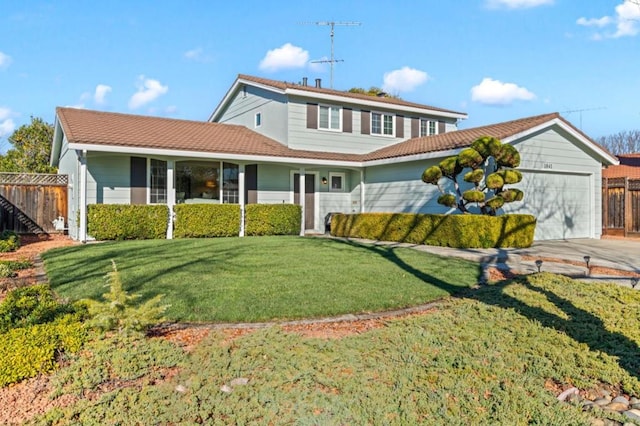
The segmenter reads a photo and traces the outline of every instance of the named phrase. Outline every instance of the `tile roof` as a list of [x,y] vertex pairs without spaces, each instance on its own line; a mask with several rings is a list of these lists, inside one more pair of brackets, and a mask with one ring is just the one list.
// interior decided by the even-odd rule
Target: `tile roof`
[[369,102],[378,102],[384,104],[417,108],[466,116],[466,113],[431,106],[427,105],[409,102],[401,99],[389,97],[379,97],[325,88],[318,88],[313,85],[304,85],[296,83],[268,79],[242,74],[238,74],[238,80],[243,80],[279,89],[283,91],[290,89],[294,89],[306,91],[310,93],[322,94],[338,96]]
[[564,121],[557,113],[546,114],[506,122],[430,136],[411,139],[365,154],[350,154],[292,149],[276,141],[243,126],[226,124],[165,118],[60,107],[55,111],[69,143],[122,147],[141,148],[163,150],[173,150],[197,153],[207,153],[334,161],[355,162],[382,160],[462,148],[468,146],[478,137],[488,135],[504,139],[558,118]]
[[253,131],[243,126],[235,125],[165,118],[59,107],[56,112],[67,139],[70,143],[152,149],[230,154],[301,158],[312,158],[326,160],[345,160],[347,156],[343,154],[296,150],[291,149],[276,141]]
[[488,135],[501,139],[512,136],[557,118],[561,118],[558,113],[551,113],[511,121],[456,131],[449,132],[437,135],[414,138],[398,144],[386,147],[370,153],[365,156],[365,160],[375,160],[399,157],[461,148],[469,146],[477,138]]
[[602,173],[604,178],[620,178],[627,177],[631,179],[640,179],[640,166],[620,165],[615,166],[610,166],[604,169]]

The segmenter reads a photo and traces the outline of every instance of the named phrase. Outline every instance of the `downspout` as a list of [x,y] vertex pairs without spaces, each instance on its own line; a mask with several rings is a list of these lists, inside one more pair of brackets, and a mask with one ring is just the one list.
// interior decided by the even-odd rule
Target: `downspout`
[[239,164],[238,183],[239,198],[240,212],[240,225],[239,236],[244,238],[245,234],[245,202],[246,204],[245,195],[245,164]]
[[299,203],[301,207],[301,223],[300,236],[305,236],[305,231],[306,223],[305,225],[306,197],[305,172],[305,168],[301,168],[299,172]]
[[168,240],[173,238],[174,218],[174,206],[176,201],[175,192],[174,174],[175,162],[174,160],[167,160],[167,204],[169,213],[167,230],[166,237]]
[[360,171],[360,213],[365,213],[365,170],[363,167]]
[[87,238],[87,150],[83,150],[79,152],[80,167],[79,180],[79,199],[80,209],[79,213],[80,219],[79,228],[79,241],[86,244]]

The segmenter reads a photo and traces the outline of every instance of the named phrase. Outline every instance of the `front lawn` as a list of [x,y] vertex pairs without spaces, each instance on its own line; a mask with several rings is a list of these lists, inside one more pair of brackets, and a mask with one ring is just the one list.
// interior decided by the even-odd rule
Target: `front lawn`
[[107,291],[104,275],[112,269],[111,260],[115,261],[126,290],[141,294],[144,301],[160,293],[165,295],[162,303],[171,305],[166,314],[167,319],[178,321],[249,322],[331,316],[342,314],[380,311],[422,304],[459,291],[478,282],[481,272],[478,264],[466,261],[441,257],[408,249],[358,244],[322,238],[278,237],[249,237],[239,238],[158,240],[111,242],[61,248],[46,252],[43,256],[51,287],[60,295],[71,299],[98,298]]
[[[339,339],[308,338],[279,327],[257,330],[235,339],[222,332],[212,332],[190,354],[181,354],[157,338],[144,338],[137,342],[94,341],[78,358],[52,376],[56,394],[72,394],[75,399],[67,408],[57,409],[38,419],[35,424],[269,424],[508,425],[571,425],[622,424],[623,415],[598,409],[583,411],[581,404],[557,401],[559,391],[575,385],[586,395],[598,397],[600,389],[614,389],[609,398],[621,393],[640,396],[640,316],[640,292],[608,284],[589,284],[542,272],[512,282],[465,292],[464,296],[443,299],[435,309],[426,314],[389,321],[381,328]],[[614,418],[622,423],[593,422],[594,418]],[[176,375],[165,374],[170,366],[180,366]]]

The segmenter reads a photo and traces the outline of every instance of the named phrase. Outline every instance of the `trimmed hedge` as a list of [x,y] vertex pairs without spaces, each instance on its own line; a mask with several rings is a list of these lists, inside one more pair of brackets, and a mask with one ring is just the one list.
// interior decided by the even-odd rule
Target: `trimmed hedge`
[[364,213],[362,214],[340,214],[332,216],[331,231],[332,236],[370,239],[385,241],[392,241],[459,248],[468,248],[529,247],[533,242],[536,220],[534,216],[510,214],[498,216],[474,215],[438,215],[394,213]]
[[250,204],[245,206],[245,235],[250,236],[281,235],[299,235],[301,226],[301,206],[292,204]]
[[238,236],[240,231],[241,210],[239,204],[179,204],[173,207],[176,215],[174,234],[175,238],[221,237]]
[[144,239],[162,239],[166,238],[169,211],[167,205],[136,205],[114,204],[93,204],[88,206],[87,222],[88,234],[97,240],[121,240]]

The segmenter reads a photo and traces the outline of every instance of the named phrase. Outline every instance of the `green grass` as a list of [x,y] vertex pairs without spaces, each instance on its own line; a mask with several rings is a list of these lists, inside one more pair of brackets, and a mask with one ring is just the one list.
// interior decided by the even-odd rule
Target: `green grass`
[[[107,379],[111,383],[146,373],[152,378],[135,387],[120,387],[94,400],[82,396],[77,403],[36,420],[36,424],[145,424],[151,419],[157,424],[390,424],[479,425],[498,424],[521,425],[589,425],[593,417],[616,417],[599,411],[584,414],[580,407],[557,401],[554,394],[544,388],[547,380],[591,390],[606,382],[634,395],[640,395],[640,292],[607,284],[586,284],[544,272],[501,285],[485,287],[440,301],[436,311],[416,317],[388,321],[383,328],[336,340],[311,339],[283,331],[280,327],[259,330],[230,342],[222,333],[212,333],[190,354],[179,357],[167,347],[139,343],[145,361],[137,361],[134,373],[121,372],[114,378],[124,348],[105,343],[114,351],[100,351],[89,347],[85,353],[89,360],[75,362],[55,375],[53,382],[80,395]],[[158,373],[154,366],[181,365],[180,374],[163,383],[154,383]],[[239,377],[248,378],[248,385],[234,387],[232,393],[221,392],[220,387]],[[177,385],[184,386],[184,392],[176,392]]]
[[104,276],[111,268],[111,258],[116,262],[126,291],[142,294],[142,300],[147,300],[158,294],[164,294],[163,304],[171,304],[166,314],[168,319],[182,321],[254,322],[278,319],[309,318],[385,310],[421,304],[459,291],[476,283],[480,275],[480,267],[472,262],[444,258],[409,249],[357,244],[322,238],[276,237],[131,241],[93,244],[55,249],[44,254],[45,266],[53,289],[60,295],[71,299],[98,298],[107,291]]

